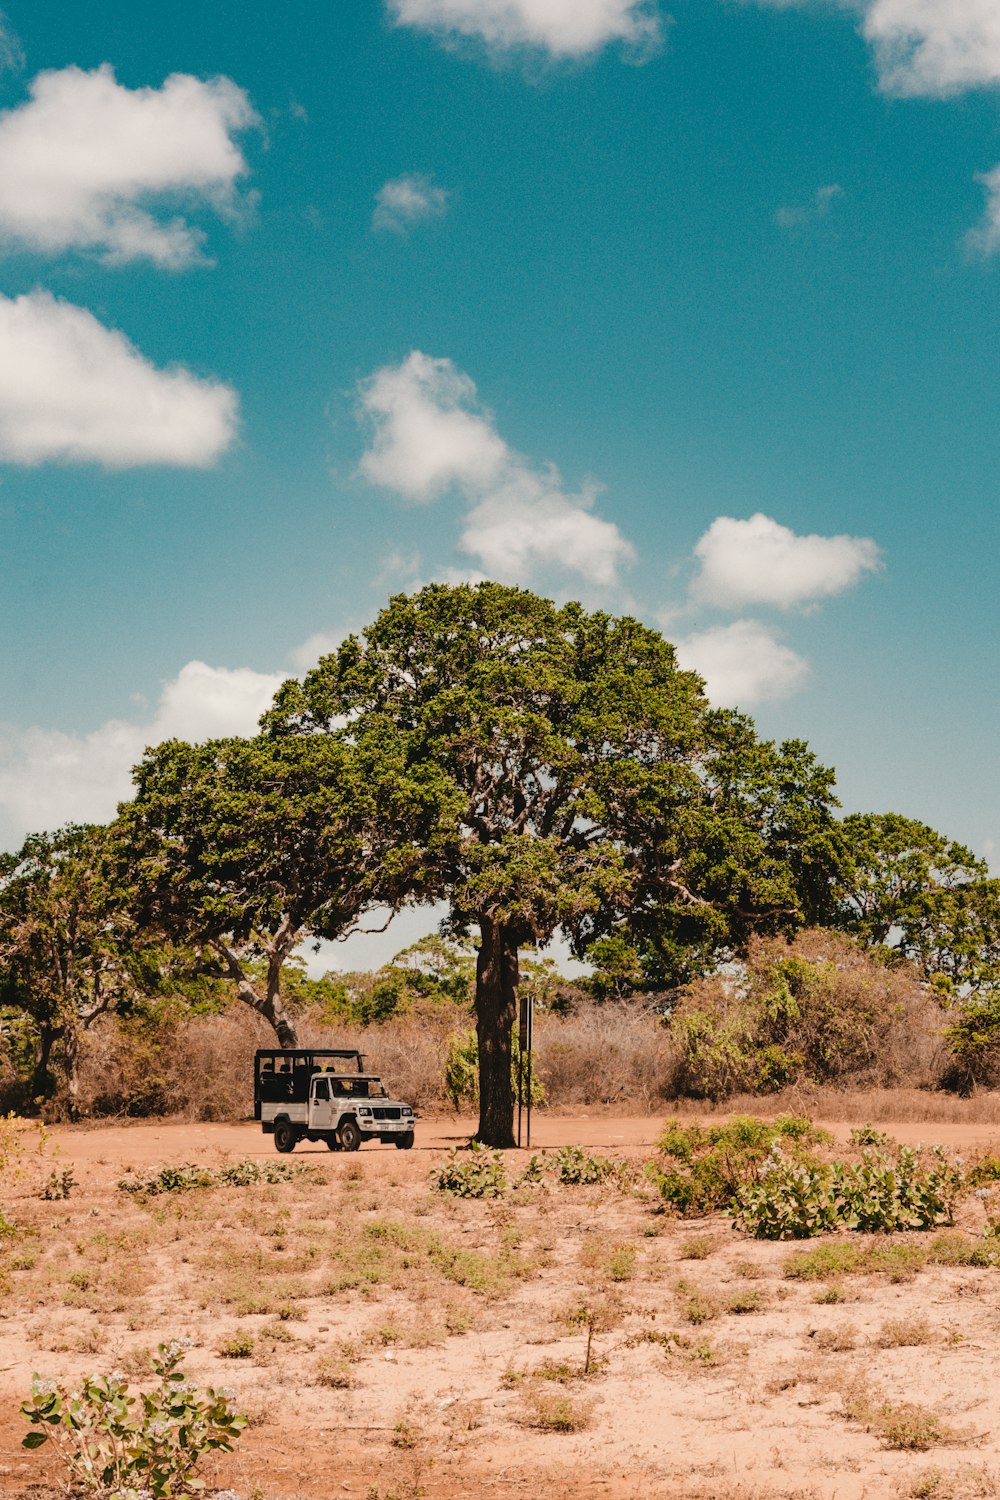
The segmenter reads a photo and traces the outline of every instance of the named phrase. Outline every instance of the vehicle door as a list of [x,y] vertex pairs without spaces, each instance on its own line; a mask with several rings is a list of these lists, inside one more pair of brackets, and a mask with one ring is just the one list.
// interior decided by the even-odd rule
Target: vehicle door
[[323,1131],[333,1129],[340,1111],[334,1107],[331,1098],[329,1080],[323,1076],[313,1080],[310,1104],[309,1126],[311,1130]]

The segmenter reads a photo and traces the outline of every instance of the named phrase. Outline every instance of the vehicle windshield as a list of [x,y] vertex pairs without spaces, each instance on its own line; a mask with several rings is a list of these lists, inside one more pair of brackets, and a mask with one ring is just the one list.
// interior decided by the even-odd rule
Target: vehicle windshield
[[329,1079],[331,1095],[335,1098],[368,1099],[388,1097],[388,1093],[380,1078],[352,1075],[346,1076],[334,1076]]

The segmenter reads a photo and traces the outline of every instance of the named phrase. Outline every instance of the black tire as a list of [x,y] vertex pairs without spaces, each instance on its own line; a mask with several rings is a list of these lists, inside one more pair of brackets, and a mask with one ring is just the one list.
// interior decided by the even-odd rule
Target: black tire
[[289,1120],[276,1120],[274,1127],[274,1143],[277,1151],[284,1154],[292,1152],[297,1144],[297,1133]]
[[358,1151],[362,1140],[361,1132],[356,1122],[352,1119],[347,1119],[340,1124],[339,1131],[340,1149],[350,1152]]
[[407,1150],[412,1149],[414,1142],[414,1132],[410,1131],[396,1137],[394,1143],[397,1150]]
[[328,1149],[332,1152],[342,1150],[341,1145],[336,1135],[331,1133],[324,1137]]

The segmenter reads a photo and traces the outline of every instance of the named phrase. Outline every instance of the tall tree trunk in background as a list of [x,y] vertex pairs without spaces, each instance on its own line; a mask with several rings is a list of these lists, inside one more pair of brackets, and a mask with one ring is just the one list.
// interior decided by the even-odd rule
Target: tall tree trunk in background
[[518,949],[512,930],[484,916],[480,918],[481,941],[477,961],[476,1005],[479,1066],[480,1118],[476,1139],[484,1145],[507,1150],[515,1145],[513,1126],[514,1100],[512,1081],[512,1032],[517,1010],[518,970]]
[[268,994],[261,996],[247,978],[235,954],[223,943],[212,944],[223,959],[236,988],[238,998],[265,1019],[273,1027],[281,1048],[297,1048],[300,1044],[295,1024],[284,1008],[278,989],[268,984]]
[[79,1117],[79,1088],[80,1044],[79,1029],[75,1019],[67,1020],[64,1030],[65,1067],[68,1099],[67,1106],[70,1119],[76,1121]]
[[52,1081],[50,1071],[50,1062],[52,1049],[60,1034],[58,1029],[43,1023],[39,1026],[39,1037],[31,1080],[31,1102],[45,1101],[50,1097]]

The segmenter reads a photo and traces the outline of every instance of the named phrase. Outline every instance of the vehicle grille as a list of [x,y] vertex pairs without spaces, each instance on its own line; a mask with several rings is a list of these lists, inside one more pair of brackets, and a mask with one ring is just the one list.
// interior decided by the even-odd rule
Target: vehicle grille
[[401,1117],[401,1109],[397,1107],[395,1108],[373,1108],[373,1118],[377,1120],[399,1120]]

